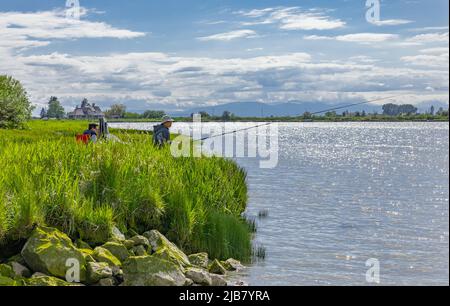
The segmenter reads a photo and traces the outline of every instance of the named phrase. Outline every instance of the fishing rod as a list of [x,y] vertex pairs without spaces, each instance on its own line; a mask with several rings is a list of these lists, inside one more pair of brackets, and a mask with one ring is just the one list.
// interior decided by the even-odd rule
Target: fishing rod
[[[402,94],[404,95],[399,95],[376,99],[358,103],[350,104],[325,110],[317,112],[311,113],[311,115],[315,115],[329,112],[346,108],[367,104],[380,101],[385,100],[401,97],[406,95]],[[231,131],[216,135],[206,137],[199,139],[193,141],[195,142],[200,141],[204,141],[209,139],[221,137],[232,134],[253,129],[260,128],[258,127],[268,126],[275,123],[276,122],[271,122],[263,124],[254,126],[242,129]]]

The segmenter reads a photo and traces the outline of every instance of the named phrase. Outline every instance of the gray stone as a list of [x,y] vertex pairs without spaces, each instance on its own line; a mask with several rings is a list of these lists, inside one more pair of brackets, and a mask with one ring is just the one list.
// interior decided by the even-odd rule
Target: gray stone
[[117,285],[117,281],[113,278],[105,278],[100,280],[97,285],[103,287],[112,287]]
[[222,265],[226,270],[231,271],[239,271],[243,269],[244,269],[244,267],[241,263],[241,262],[232,258],[229,259],[221,262]]
[[226,274],[226,270],[217,259],[210,264],[209,268],[209,272],[215,274],[225,275]]
[[89,262],[87,265],[87,276],[88,283],[93,284],[98,282],[102,279],[109,278],[113,276],[113,272],[112,270],[107,263],[97,263]]
[[202,269],[196,268],[190,268],[185,272],[186,277],[192,279],[195,283],[200,284],[206,286],[211,286],[212,284],[212,280],[209,273],[206,271]]
[[127,249],[123,244],[116,242],[106,242],[102,247],[110,251],[112,255],[113,255],[122,262],[126,260],[129,256],[128,250]]
[[180,268],[175,264],[169,261],[153,256],[142,256],[138,257],[129,257],[123,266],[124,278],[124,286],[184,286],[187,280]]
[[143,256],[148,255],[144,246],[142,245],[137,246],[133,247],[132,252],[133,250],[133,253],[137,256]]
[[94,251],[93,257],[97,260],[95,261],[108,263],[111,266],[116,266],[120,267],[122,264],[118,258],[113,255],[110,251],[102,247],[96,247]]
[[12,268],[16,276],[28,278],[31,276],[31,272],[28,268],[24,266],[19,263],[15,262],[10,262],[9,264]]
[[114,225],[111,231],[111,238],[114,240],[120,241],[124,241],[126,239],[124,234],[115,226]]
[[192,266],[186,254],[179,249],[176,245],[171,242],[163,235],[159,232],[155,230],[142,234],[149,240],[152,250],[156,254],[154,255],[173,262],[184,268]]
[[197,254],[193,254],[188,256],[188,258],[191,264],[202,268],[207,269],[208,267],[209,260],[208,255],[207,253],[199,253]]
[[149,241],[146,237],[139,235],[133,236],[130,240],[134,242],[134,246],[143,246],[148,247],[150,245]]
[[228,285],[227,282],[223,276],[216,274],[210,274],[210,275],[212,282],[212,286],[218,287],[219,286],[226,286]]

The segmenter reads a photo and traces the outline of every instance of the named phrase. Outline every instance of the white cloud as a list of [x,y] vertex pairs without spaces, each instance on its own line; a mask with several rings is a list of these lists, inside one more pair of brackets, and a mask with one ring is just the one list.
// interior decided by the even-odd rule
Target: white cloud
[[373,22],[373,24],[377,25],[378,26],[392,26],[403,25],[413,23],[413,21],[404,19],[388,19],[386,20],[382,20]]
[[[145,33],[116,28],[108,24],[101,22],[93,22],[86,20],[78,20],[70,18],[66,18],[64,11],[58,10],[52,11],[47,11],[26,13],[22,12],[0,12],[0,48],[7,48],[18,49],[38,47],[49,45],[52,40],[59,39],[69,40],[83,38],[113,38],[124,39],[142,37]],[[85,16],[88,11],[84,9],[82,15]]]
[[199,40],[202,41],[229,41],[242,38],[253,38],[257,37],[257,33],[255,31],[251,30],[236,30],[238,31],[234,31],[223,33],[217,34],[209,36],[196,38]]
[[448,45],[449,39],[449,32],[444,32],[446,33],[435,33],[421,34],[407,39],[407,42],[418,43],[423,44],[421,43],[425,43],[446,42]]
[[355,34],[351,34],[336,36],[316,36],[318,35],[305,36],[304,39],[309,40],[334,40],[344,42],[369,43],[384,42],[400,38],[399,36],[394,34],[372,33],[357,33]]
[[243,22],[243,24],[248,26],[251,25],[278,24],[279,28],[285,30],[329,30],[343,28],[346,24],[344,21],[327,16],[325,13],[319,10],[303,10],[298,7],[289,7],[287,8],[280,7],[276,8],[268,8],[261,10],[244,11],[236,12],[245,17],[258,20]]
[[420,50],[421,53],[426,54],[444,54],[449,52],[449,48],[448,47],[446,48],[442,47],[438,47],[436,48],[429,48]]
[[401,58],[402,61],[412,65],[418,66],[422,66],[434,68],[448,69],[449,65],[449,53],[447,49],[447,52],[439,55],[425,55],[405,56]]
[[447,26],[440,26],[436,27],[427,27],[417,28],[409,29],[409,31],[414,32],[420,32],[437,31],[448,31],[449,29],[449,27]]

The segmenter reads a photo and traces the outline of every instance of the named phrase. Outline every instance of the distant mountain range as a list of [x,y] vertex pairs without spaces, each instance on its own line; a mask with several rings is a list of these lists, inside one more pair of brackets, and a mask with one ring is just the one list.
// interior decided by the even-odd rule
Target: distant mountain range
[[[206,112],[211,115],[220,116],[226,111],[228,111],[240,117],[268,117],[299,116],[306,112],[310,112],[312,113],[322,111],[336,107],[352,104],[352,102],[339,104],[331,104],[319,102],[294,102],[271,104],[256,102],[238,102],[234,103],[229,103],[215,106],[199,107],[193,108],[183,111],[179,111],[167,112],[173,116],[189,116],[193,113]],[[337,113],[341,113],[347,110],[351,112],[362,111],[369,113],[382,113],[382,105],[367,104],[358,106],[346,108],[337,111]],[[428,102],[417,106],[420,112],[427,112],[433,104],[435,107],[436,111],[441,107],[448,108],[448,105],[437,102],[436,103]]]

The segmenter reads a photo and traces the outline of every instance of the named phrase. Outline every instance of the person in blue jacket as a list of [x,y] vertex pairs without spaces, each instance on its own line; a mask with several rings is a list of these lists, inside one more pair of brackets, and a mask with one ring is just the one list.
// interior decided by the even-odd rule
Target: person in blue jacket
[[88,130],[87,130],[82,134],[85,135],[89,135],[90,137],[90,141],[95,142],[93,143],[97,142],[98,138],[98,124],[94,124],[96,123],[92,124],[89,124]]
[[165,145],[166,144],[170,144],[170,128],[171,128],[174,121],[173,119],[166,115],[163,119],[161,124],[154,126],[153,142],[155,145],[160,147]]

